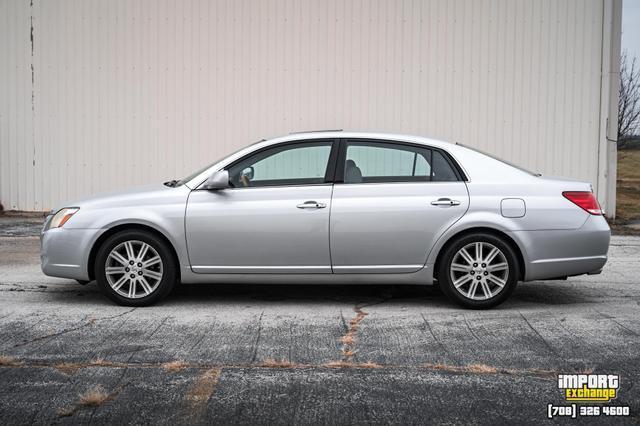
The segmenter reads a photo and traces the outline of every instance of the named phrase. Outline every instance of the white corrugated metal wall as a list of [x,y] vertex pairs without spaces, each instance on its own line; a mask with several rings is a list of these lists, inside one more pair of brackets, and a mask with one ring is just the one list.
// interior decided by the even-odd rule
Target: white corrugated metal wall
[[0,199],[6,209],[47,210],[61,201],[110,189],[183,176],[197,168],[257,139],[308,129],[337,128],[418,134],[473,145],[526,167],[549,174],[570,176],[591,181],[604,202],[602,154],[603,134],[602,98],[604,43],[611,38],[605,16],[610,0],[469,0],[409,1],[179,0],[0,0]]

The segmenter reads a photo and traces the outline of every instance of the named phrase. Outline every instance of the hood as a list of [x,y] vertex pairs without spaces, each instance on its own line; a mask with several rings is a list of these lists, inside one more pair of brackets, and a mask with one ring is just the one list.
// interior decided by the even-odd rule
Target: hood
[[168,198],[177,195],[182,195],[186,196],[190,190],[185,186],[169,187],[162,184],[162,183],[133,187],[120,190],[101,193],[91,196],[78,199],[61,204],[52,210],[57,212],[60,208],[67,207],[94,208],[104,208],[128,206],[132,207],[150,205],[161,203]]

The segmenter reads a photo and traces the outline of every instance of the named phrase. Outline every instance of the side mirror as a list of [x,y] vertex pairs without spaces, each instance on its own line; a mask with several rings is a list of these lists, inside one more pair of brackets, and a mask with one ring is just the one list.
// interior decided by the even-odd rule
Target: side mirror
[[241,176],[246,177],[250,180],[253,180],[254,174],[254,168],[251,166],[248,167],[241,171]]
[[231,187],[229,180],[229,174],[227,170],[221,170],[216,172],[208,178],[204,185],[204,189],[210,189],[212,190],[223,189]]

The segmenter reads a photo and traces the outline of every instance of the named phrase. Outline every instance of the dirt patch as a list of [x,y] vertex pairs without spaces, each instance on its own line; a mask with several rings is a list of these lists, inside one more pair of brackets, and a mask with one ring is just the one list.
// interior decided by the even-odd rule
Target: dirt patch
[[176,361],[167,362],[162,364],[161,367],[166,371],[172,372],[176,372],[184,369],[190,366],[189,365],[189,364],[184,361],[180,360],[174,360]]
[[346,333],[340,339],[342,346],[341,350],[343,355],[342,361],[346,363],[350,363],[356,353],[357,334],[361,323],[368,314],[358,306],[353,309],[356,315],[351,319]]
[[201,422],[205,415],[207,403],[214,392],[220,377],[221,370],[216,368],[206,370],[198,377],[186,396],[188,408],[185,419],[186,419],[186,424],[196,424]]

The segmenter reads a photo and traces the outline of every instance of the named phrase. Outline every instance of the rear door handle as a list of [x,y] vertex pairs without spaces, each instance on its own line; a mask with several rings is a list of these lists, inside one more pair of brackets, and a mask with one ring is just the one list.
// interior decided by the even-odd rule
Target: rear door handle
[[453,206],[460,205],[460,201],[456,200],[452,200],[449,198],[439,198],[438,200],[434,201],[431,202],[431,205],[438,206]]
[[319,203],[315,201],[307,201],[305,202],[297,205],[297,208],[302,209],[321,209],[326,207],[326,204],[322,203]]

